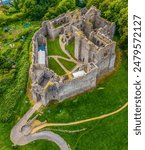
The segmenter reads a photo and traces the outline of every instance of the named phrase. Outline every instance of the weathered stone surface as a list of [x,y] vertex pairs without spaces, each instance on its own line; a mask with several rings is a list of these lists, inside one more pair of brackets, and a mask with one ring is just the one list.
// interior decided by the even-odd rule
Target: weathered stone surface
[[[96,80],[101,76],[114,69],[114,64],[116,56],[115,53],[115,49],[116,43],[112,39],[114,35],[115,29],[115,24],[101,17],[101,12],[93,6],[88,10],[84,8],[80,10],[77,10],[63,14],[52,20],[48,21],[44,21],[41,28],[35,33],[32,39],[32,64],[30,70],[30,75],[32,82],[32,96],[35,101],[42,101],[43,105],[47,105],[50,100],[56,100],[61,101],[67,98],[74,96],[90,89],[96,86]],[[67,75],[60,77],[51,70],[50,70],[48,65],[47,48],[47,42],[46,38],[53,39],[57,38],[61,34],[63,44],[69,44],[73,39],[75,42],[75,49],[74,56],[76,57],[77,61],[83,63],[75,72],[83,70],[85,71],[85,74],[81,77],[69,79]],[[45,63],[41,64],[38,63],[39,53],[38,54],[39,48],[43,45],[45,53]]]

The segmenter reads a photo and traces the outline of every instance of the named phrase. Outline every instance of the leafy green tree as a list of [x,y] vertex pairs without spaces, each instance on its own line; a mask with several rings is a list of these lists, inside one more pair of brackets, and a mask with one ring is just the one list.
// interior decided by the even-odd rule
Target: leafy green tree
[[76,0],[61,0],[57,5],[53,7],[49,7],[48,10],[48,11],[45,15],[43,19],[46,20],[46,19],[50,19],[54,18],[59,15],[68,11],[69,10],[73,10],[76,6]]
[[62,0],[58,5],[56,11],[59,15],[60,14],[66,12],[66,11],[74,9],[76,5],[76,1],[74,0]]

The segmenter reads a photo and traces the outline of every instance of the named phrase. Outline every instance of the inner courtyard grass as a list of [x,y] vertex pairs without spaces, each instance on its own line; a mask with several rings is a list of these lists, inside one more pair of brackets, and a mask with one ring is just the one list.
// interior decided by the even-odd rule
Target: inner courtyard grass
[[68,58],[67,56],[62,50],[59,44],[59,38],[55,38],[57,39],[51,40],[49,39],[47,44],[48,50],[48,55],[50,56],[51,55],[55,55],[62,56]]
[[65,49],[68,50],[68,51],[73,58],[75,58],[74,55],[74,47],[75,49],[74,45],[75,47],[74,43],[75,44],[73,40],[72,42],[71,42],[67,45],[65,45]]
[[63,59],[59,59],[59,60],[67,70],[71,71],[76,65],[74,62],[67,61]]
[[60,75],[64,75],[65,73],[63,69],[61,67],[56,61],[54,58],[49,58],[48,61],[48,67],[52,70],[57,74]]

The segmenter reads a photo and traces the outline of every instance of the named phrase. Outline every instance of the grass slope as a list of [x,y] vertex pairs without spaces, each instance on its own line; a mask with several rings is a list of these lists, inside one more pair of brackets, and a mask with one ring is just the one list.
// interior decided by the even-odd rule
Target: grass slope
[[65,73],[63,69],[61,67],[55,60],[56,59],[50,58],[49,57],[48,64],[49,68],[55,72],[56,74],[60,75],[64,75]]
[[126,150],[128,149],[128,145],[127,132],[128,128],[127,127],[128,124],[127,119],[128,121],[127,114],[127,110],[125,107],[125,110],[124,110],[118,114],[93,123],[92,121],[92,128],[88,129],[88,131],[84,132],[84,134],[78,138],[77,143],[75,146],[75,149],[82,150],[121,150]]

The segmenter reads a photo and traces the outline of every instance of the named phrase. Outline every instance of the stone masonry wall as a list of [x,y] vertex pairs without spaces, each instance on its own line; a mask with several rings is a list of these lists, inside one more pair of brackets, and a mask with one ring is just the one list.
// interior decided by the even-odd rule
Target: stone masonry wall
[[83,76],[78,78],[75,78],[71,80],[67,80],[64,82],[60,82],[56,83],[52,86],[48,88],[46,92],[45,93],[44,91],[45,95],[40,95],[43,97],[44,97],[45,101],[43,101],[43,104],[46,105],[48,104],[50,100],[54,100],[63,101],[63,100],[77,95],[81,93],[83,93],[83,92],[95,87],[96,85],[96,81],[99,76],[100,73],[98,69],[95,68],[90,71],[90,72]]

